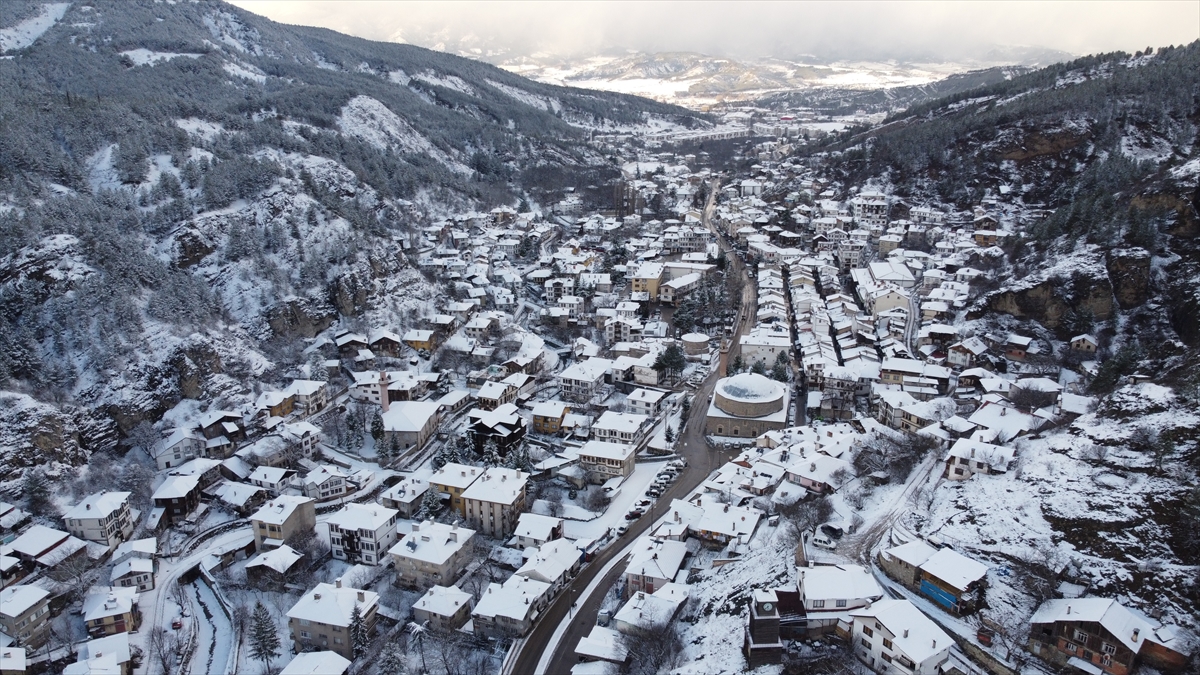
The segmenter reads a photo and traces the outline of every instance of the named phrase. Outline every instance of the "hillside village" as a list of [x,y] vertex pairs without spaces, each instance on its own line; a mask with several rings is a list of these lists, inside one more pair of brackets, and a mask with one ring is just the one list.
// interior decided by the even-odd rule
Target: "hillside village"
[[[305,313],[312,300],[288,296],[268,318],[247,263],[207,240],[234,240],[222,208],[199,214],[162,244],[214,277],[229,319],[290,336],[229,357],[251,341],[249,328],[215,350],[178,351],[179,397],[139,388],[145,415],[123,428],[123,456],[97,452],[85,467],[51,459],[27,468],[11,503],[0,501],[0,674],[165,675],[176,673],[573,673],[820,673],[991,674],[1196,672],[1200,589],[1182,523],[1199,419],[1194,392],[1137,369],[1139,347],[1125,336],[1154,328],[1142,309],[1165,260],[1150,244],[1103,250],[1090,243],[1054,257],[1029,245],[1055,214],[1016,180],[977,189],[965,210],[881,180],[847,181],[843,154],[819,144],[884,121],[882,114],[829,117],[809,109],[739,105],[713,111],[711,125],[618,129],[586,134],[588,151],[612,164],[615,180],[484,210],[386,208],[391,227],[362,265],[377,274],[366,282],[329,285],[336,311]],[[302,193],[318,183],[323,200],[357,200],[358,176],[336,161],[279,154],[290,166],[259,196],[228,208],[281,213],[319,239],[349,223]],[[48,280],[71,276],[75,236],[56,234]],[[341,258],[303,257],[305,266],[354,267]],[[179,120],[188,143],[203,135],[195,123]],[[428,71],[441,89],[471,88]]]
[[[721,178],[694,155],[642,152],[629,159],[608,212],[584,214],[571,193],[546,213],[505,208],[463,214],[420,228],[402,251],[441,292],[414,325],[330,326],[293,356],[299,376],[287,386],[221,402],[183,400],[155,426],[153,492],[100,491],[62,506],[58,522],[4,504],[5,661],[36,672],[66,660],[65,673],[172,672],[179,665],[229,671],[250,667],[249,643],[228,638],[246,624],[249,598],[268,597],[284,645],[272,660],[285,672],[348,672],[363,663],[412,664],[437,650],[464,649],[484,669],[519,672],[535,630],[554,631],[537,666],[612,674],[634,662],[648,635],[669,634],[656,663],[692,673],[811,663],[813,646],[838,636],[868,670],[899,663],[907,673],[1012,673],[1063,666],[1121,675],[1141,666],[1181,669],[1193,652],[1193,616],[1183,607],[1146,606],[1110,576],[1122,567],[1095,548],[1049,533],[1047,508],[1068,517],[1078,509],[1049,502],[1033,516],[1025,499],[1058,470],[1084,475],[1103,466],[1114,431],[1089,393],[1106,342],[1089,331],[1065,339],[980,311],[1011,238],[1042,212],[998,193],[967,213],[905,203],[877,187],[844,188],[804,165],[774,157],[769,143],[753,146],[757,162],[747,177]],[[614,585],[580,593],[577,578],[624,563]],[[1170,392],[1133,377],[1123,390],[1161,399]],[[552,616],[555,609],[592,618],[583,632]],[[997,510],[1026,513],[1025,528],[1001,527]]]

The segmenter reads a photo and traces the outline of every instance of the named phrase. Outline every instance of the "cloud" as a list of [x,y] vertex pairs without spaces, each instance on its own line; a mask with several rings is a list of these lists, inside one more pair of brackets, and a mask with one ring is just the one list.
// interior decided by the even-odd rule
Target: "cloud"
[[517,56],[539,53],[575,57],[619,50],[699,52],[734,57],[794,57],[807,54],[833,59],[976,59],[999,46],[1027,45],[1079,54],[1183,44],[1200,38],[1200,1],[1072,2],[727,2],[660,1],[656,2],[393,2],[234,0],[235,5],[286,23],[320,26],[370,39],[405,42],[449,50]]

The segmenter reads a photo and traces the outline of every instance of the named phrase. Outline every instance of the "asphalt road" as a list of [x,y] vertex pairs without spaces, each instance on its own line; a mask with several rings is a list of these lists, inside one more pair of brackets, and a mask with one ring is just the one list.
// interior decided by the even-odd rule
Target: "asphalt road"
[[[624,551],[628,544],[644,533],[669,510],[672,500],[686,497],[716,469],[737,455],[737,450],[710,449],[705,439],[704,429],[708,398],[712,393],[720,370],[713,372],[694,394],[688,418],[680,431],[677,452],[687,460],[687,466],[647,513],[630,524],[627,532],[595,558],[558,596],[541,615],[530,632],[510,672],[519,674],[537,673],[537,667],[555,632],[564,621],[571,622],[558,644],[546,670],[537,675],[565,675],[577,661],[574,650],[581,638],[586,636],[594,625],[603,599],[625,569],[623,564],[615,565],[590,596],[579,599],[581,595],[605,566]],[[735,254],[730,251],[728,257],[750,291],[742,300],[751,300],[749,307],[753,308],[754,290]],[[716,181],[703,213],[704,225],[708,225],[715,206],[715,196],[720,182]],[[751,326],[753,322],[742,320],[734,333],[734,341]],[[747,316],[745,309],[740,318]]]

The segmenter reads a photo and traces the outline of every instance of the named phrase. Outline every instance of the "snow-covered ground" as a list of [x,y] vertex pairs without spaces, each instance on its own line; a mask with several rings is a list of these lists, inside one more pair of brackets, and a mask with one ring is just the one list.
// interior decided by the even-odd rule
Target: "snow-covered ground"
[[200,58],[203,54],[164,52],[153,51],[145,48],[138,48],[131,50],[124,51],[119,54],[127,57],[137,66],[152,66],[160,62],[165,62],[175,58],[190,58],[195,59]]
[[646,498],[645,491],[665,463],[661,462],[646,462],[637,464],[633,473],[620,487],[620,491],[603,514],[589,521],[566,520],[564,526],[565,537],[572,539],[598,539],[610,531],[627,522],[624,517],[636,502]]
[[27,47],[31,45],[57,23],[62,19],[71,3],[70,2],[44,4],[39,14],[28,18],[12,26],[0,28],[0,53]]

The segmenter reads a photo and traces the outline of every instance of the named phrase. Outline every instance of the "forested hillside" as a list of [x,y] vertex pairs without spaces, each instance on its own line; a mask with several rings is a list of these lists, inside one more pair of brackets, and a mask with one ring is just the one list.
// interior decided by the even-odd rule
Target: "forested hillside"
[[220,400],[223,394],[284,376],[277,354],[296,355],[295,342],[343,318],[372,317],[401,328],[435,292],[400,251],[411,228],[456,211],[560,197],[563,186],[600,183],[616,169],[586,144],[591,131],[708,125],[682,109],[632,97],[537,84],[491,66],[417,47],[369,42],[325,30],[279,25],[220,2],[97,1],[72,3],[0,2],[0,384],[0,416],[5,470],[50,458],[72,464],[187,396]]
[[887,183],[911,204],[946,203],[967,210],[989,195],[1015,202],[1020,236],[1005,244],[1013,265],[996,276],[1007,281],[982,298],[976,312],[998,311],[1036,320],[1065,337],[1096,328],[1114,353],[1123,355],[1109,367],[1126,372],[1165,372],[1190,381],[1200,336],[1200,251],[1196,244],[1200,206],[1200,154],[1196,145],[1200,116],[1200,42],[1187,46],[1093,56],[1050,67],[913,107],[873,130],[834,140],[812,152],[824,154],[848,184],[872,179]]

